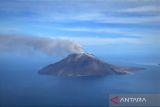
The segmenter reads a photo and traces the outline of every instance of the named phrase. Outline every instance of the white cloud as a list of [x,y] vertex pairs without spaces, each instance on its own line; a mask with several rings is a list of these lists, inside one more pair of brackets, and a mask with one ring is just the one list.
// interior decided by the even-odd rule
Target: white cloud
[[66,36],[62,36],[58,38],[63,39],[68,39],[73,41],[77,41],[79,43],[83,46],[95,46],[104,45],[108,46],[111,45],[115,46],[114,45],[118,46],[119,45],[124,45],[129,46],[131,45],[143,47],[144,46],[149,46],[154,48],[156,47],[160,47],[160,37],[156,36],[145,37],[139,38],[125,38],[127,37],[119,38],[112,38],[102,37],[104,38],[98,37],[72,37]]
[[156,12],[160,13],[160,6],[158,5],[148,5],[146,6],[140,6],[126,9],[122,10],[119,11],[122,12],[128,12],[135,13],[133,12],[138,13],[148,12],[149,13]]
[[134,38],[107,38],[93,37],[72,37],[62,36],[64,37],[59,37],[63,39],[68,39],[77,41],[78,42],[82,45],[104,45],[115,44],[119,45],[117,44],[141,44],[141,43],[140,39]]
[[[29,13],[33,14],[33,16],[21,16],[15,17],[15,19],[17,18],[22,20],[43,21],[47,22],[66,21],[89,21],[103,23],[111,23],[132,24],[146,24],[148,23],[153,24],[160,23],[160,14],[159,14],[152,16],[147,16],[141,17],[137,16],[131,17],[133,16],[127,17],[123,16],[124,12],[130,12],[134,14],[134,13],[141,12],[141,16],[142,15],[147,12],[149,13],[154,12],[159,12],[160,10],[159,6],[160,2],[157,0],[106,0],[95,0],[89,1],[91,0],[82,1],[80,0],[76,1],[72,0],[68,0],[40,1],[36,2],[31,0],[32,1],[29,1],[3,2],[0,5],[0,10],[11,13],[16,15],[27,11]],[[114,16],[117,12],[120,16]]]
[[118,28],[102,27],[95,28],[89,27],[65,27],[65,28],[64,27],[60,28],[52,28],[50,29],[64,31],[75,32],[79,33],[80,32],[95,33],[102,34],[107,37],[107,36],[109,37],[111,36],[107,34],[114,34],[115,36],[116,38],[116,36],[120,38],[126,36],[124,37],[133,38],[137,38],[147,36],[159,35],[160,34],[160,30],[159,32],[157,29],[152,30],[154,29],[139,29],[135,28],[137,29],[132,28],[134,29],[124,28]]

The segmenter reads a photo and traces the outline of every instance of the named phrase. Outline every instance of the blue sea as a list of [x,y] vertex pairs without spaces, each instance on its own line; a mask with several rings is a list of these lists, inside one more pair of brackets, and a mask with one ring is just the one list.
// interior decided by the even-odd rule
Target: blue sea
[[113,56],[97,55],[97,57],[108,63],[124,66],[139,67],[146,68],[143,70],[134,72],[134,74],[128,75],[113,75],[101,77],[61,77],[42,75],[37,74],[38,70],[49,64],[53,63],[60,60],[62,58],[50,57],[52,56],[30,55],[23,56],[21,55],[13,55],[7,54],[9,55],[1,55],[0,58],[0,107],[30,107],[34,106],[39,107],[48,107],[46,106],[55,107],[57,106],[62,107],[108,107],[109,101],[109,95],[114,94],[122,94],[126,93],[139,94],[155,94],[160,93],[160,83],[159,85],[160,77],[160,66],[157,58],[145,57],[139,57]]

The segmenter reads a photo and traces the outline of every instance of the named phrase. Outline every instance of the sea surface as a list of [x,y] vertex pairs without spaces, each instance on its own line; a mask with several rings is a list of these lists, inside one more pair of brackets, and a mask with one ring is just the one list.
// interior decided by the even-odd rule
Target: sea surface
[[101,77],[61,77],[41,75],[37,73],[39,69],[51,63],[58,61],[59,59],[47,57],[35,56],[37,55],[21,57],[23,56],[4,55],[6,56],[1,55],[0,60],[0,107],[30,107],[34,106],[39,107],[45,107],[49,106],[51,107],[60,106],[67,107],[65,106],[72,107],[108,107],[109,99],[109,95],[114,94],[122,94],[127,93],[134,94],[156,94],[160,93],[160,67],[156,58],[150,60],[146,58],[132,57],[134,58],[128,57],[129,58],[117,56],[119,57],[101,56],[97,56],[102,60],[109,63],[123,66],[140,67],[145,68],[145,70],[137,71],[133,73],[135,74],[129,75],[113,75]]

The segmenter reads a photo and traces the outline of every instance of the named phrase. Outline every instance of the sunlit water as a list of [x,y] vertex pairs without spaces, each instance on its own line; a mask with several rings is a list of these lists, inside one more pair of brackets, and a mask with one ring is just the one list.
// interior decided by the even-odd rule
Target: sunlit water
[[123,60],[123,58],[117,58],[112,60],[112,58],[100,57],[104,60],[107,59],[106,61],[111,63],[116,64],[120,63],[120,65],[136,66],[145,68],[145,70],[135,72],[133,75],[115,75],[100,77],[85,77],[81,78],[59,77],[40,75],[37,73],[39,69],[52,62],[53,58],[49,60],[44,57],[40,58],[26,58],[19,57],[13,58],[10,56],[1,58],[0,63],[0,106],[21,106],[19,107],[28,106],[72,106],[76,107],[87,106],[108,107],[108,98],[110,94],[114,94],[119,93],[117,94],[128,93],[160,93],[160,87],[159,83],[160,79],[160,67],[158,64],[154,64],[148,63],[144,60],[139,61],[136,63],[136,59]]

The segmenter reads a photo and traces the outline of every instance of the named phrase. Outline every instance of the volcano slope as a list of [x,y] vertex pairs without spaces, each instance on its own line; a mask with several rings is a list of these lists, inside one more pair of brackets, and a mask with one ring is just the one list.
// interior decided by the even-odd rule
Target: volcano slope
[[121,67],[110,64],[107,63],[100,60],[93,55],[91,54],[85,53],[81,53],[79,54],[71,54],[69,55],[65,58],[60,61],[53,64],[51,64],[45,67],[40,70],[39,69],[39,74],[49,75],[66,76],[103,76],[113,74],[128,74],[141,69],[143,68],[127,67]]

